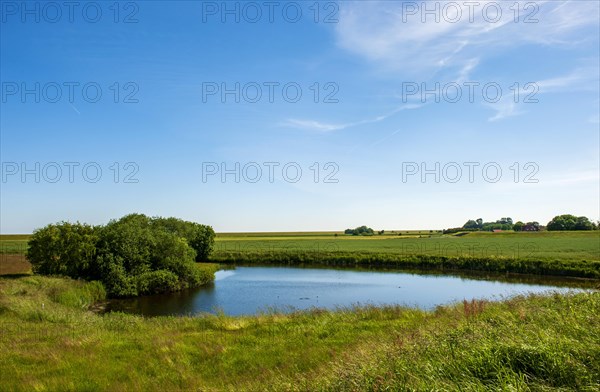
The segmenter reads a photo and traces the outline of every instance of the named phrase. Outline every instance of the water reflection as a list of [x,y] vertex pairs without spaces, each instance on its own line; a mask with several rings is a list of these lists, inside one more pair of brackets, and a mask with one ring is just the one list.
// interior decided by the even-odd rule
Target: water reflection
[[332,308],[362,304],[399,304],[429,309],[441,304],[474,298],[499,299],[503,297],[524,293],[537,293],[552,290],[559,292],[592,288],[595,283],[581,280],[527,276],[481,274],[460,275],[435,272],[425,273],[373,270],[260,266],[239,266],[234,269],[218,271],[214,283],[201,288],[174,293],[111,301],[106,311],[121,311],[149,316],[168,315],[188,315],[206,312],[214,313],[220,311],[230,315],[252,314],[269,309],[285,311],[315,307]]

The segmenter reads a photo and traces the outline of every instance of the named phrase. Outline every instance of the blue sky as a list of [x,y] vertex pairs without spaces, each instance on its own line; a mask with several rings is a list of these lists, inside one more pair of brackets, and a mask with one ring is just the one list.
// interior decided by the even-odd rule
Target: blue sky
[[365,224],[377,229],[438,229],[462,225],[468,219],[481,217],[487,221],[509,216],[516,220],[545,222],[564,212],[600,220],[599,52],[600,14],[598,1],[479,2],[471,11],[465,2],[320,1],[318,16],[313,2],[274,2],[271,16],[266,2],[120,2],[82,2],[71,11],[62,3],[1,1],[1,141],[2,181],[0,233],[26,233],[52,222],[67,220],[99,224],[132,212],[184,218],[212,225],[218,231],[340,230]]

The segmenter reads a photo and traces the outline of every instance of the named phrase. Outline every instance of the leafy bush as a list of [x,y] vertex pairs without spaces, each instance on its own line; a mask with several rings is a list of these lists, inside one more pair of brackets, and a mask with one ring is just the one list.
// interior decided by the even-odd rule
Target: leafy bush
[[190,245],[197,253],[196,257],[196,261],[206,261],[213,249],[214,243],[215,233],[213,229],[209,226],[196,224],[192,233],[192,237],[188,239]]
[[186,239],[188,243],[196,252],[196,261],[206,261],[212,250],[214,242],[215,233],[212,227],[192,222],[184,221],[182,219],[172,218],[154,218],[153,223],[166,231]]
[[180,287],[178,276],[172,272],[165,270],[159,270],[155,271],[147,272],[137,276],[137,288],[138,294],[164,293],[167,292],[175,291]]
[[195,261],[206,259],[212,250],[215,234],[211,227],[174,218],[151,218],[141,214],[130,214],[118,220],[112,220],[105,226],[93,226],[63,222],[45,227],[35,231],[30,240],[27,257],[32,264],[35,272],[42,274],[62,275],[89,280],[98,280],[103,283],[109,296],[116,297],[124,297],[172,291],[198,286],[211,280],[213,275],[208,280],[205,272],[197,268]]
[[81,277],[88,278],[92,273],[96,249],[97,235],[95,227],[78,223],[61,222],[56,224],[47,226],[34,232],[29,242],[26,256],[32,263],[34,272],[47,275],[63,275],[75,278]]
[[123,265],[122,258],[111,255],[107,255],[101,256],[98,259],[102,266],[102,281],[109,295],[113,297],[129,297],[138,295],[137,289],[134,278],[135,277],[128,274]]

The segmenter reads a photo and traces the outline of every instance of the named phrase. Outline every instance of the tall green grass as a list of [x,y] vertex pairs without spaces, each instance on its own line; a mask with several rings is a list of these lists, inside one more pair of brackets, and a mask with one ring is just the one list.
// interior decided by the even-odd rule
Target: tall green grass
[[335,311],[316,310],[286,314],[267,312],[255,316],[231,317],[222,314],[193,317],[165,317],[147,318],[119,313],[97,314],[87,310],[93,301],[102,298],[102,291],[96,284],[57,278],[32,276],[19,278],[0,278],[0,390],[290,390],[358,391],[377,390],[599,390],[600,381],[600,292],[591,292],[567,295],[523,296],[499,302],[468,301],[429,312],[395,306],[346,308]]

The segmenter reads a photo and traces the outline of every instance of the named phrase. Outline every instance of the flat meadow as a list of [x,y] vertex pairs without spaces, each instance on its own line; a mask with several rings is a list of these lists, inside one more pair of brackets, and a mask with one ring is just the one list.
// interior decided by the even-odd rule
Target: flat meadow
[[445,235],[437,231],[395,231],[373,236],[359,236],[345,235],[341,232],[260,233],[218,233],[215,248],[215,255],[230,252],[293,252],[298,251],[321,252],[358,252],[394,254],[401,257],[419,254],[437,256],[494,257],[553,260],[581,260],[596,261],[600,260],[600,233],[596,231],[562,232],[502,232],[498,233],[484,232],[467,232]]
[[[598,390],[600,386],[600,293],[596,290],[568,294],[522,295],[491,302],[485,299],[472,299],[427,311],[399,306],[355,306],[331,310],[315,309],[285,314],[268,310],[251,316],[229,316],[223,313],[176,317],[147,317],[118,312],[104,313],[98,311],[107,294],[100,283],[31,274],[31,267],[24,258],[28,236],[0,236],[0,352],[0,390],[205,390],[209,391],[266,390],[322,391],[407,390]],[[581,277],[598,286],[593,274],[599,272],[600,238],[597,232],[479,233],[444,235],[438,232],[403,232],[364,237],[347,236],[333,232],[297,233],[236,233],[218,234],[211,262],[277,263],[339,265],[341,259],[346,266],[399,267],[428,262],[428,268],[468,267],[476,262],[505,267],[534,265],[559,275]],[[217,268],[212,263],[202,268]]]

